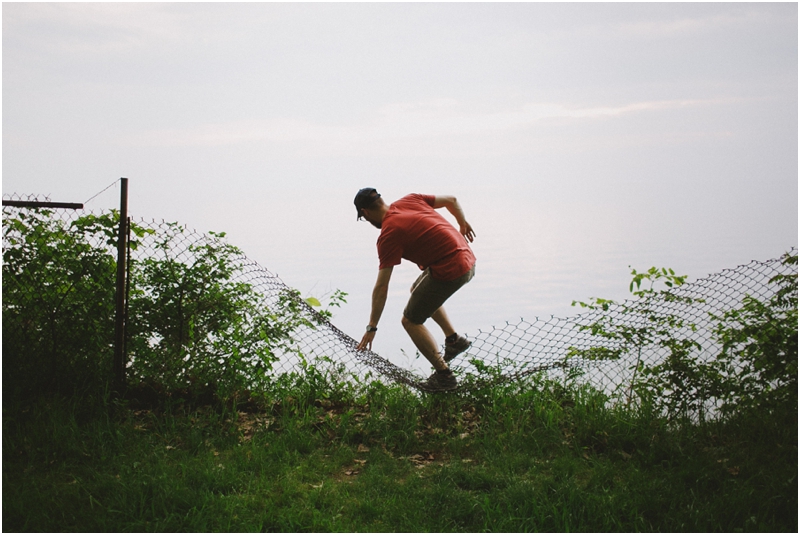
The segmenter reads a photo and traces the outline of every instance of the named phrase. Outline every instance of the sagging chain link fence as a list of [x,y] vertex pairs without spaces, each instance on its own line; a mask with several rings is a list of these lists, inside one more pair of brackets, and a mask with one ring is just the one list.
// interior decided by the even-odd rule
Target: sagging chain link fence
[[[226,242],[224,234],[200,233],[175,223],[137,220],[131,224],[127,330],[127,372],[131,380],[161,383],[166,388],[176,388],[237,372],[266,381],[300,372],[308,366],[341,379],[370,376],[424,390],[424,378],[370,351],[356,351],[357,342],[339,329],[275,275]],[[604,303],[574,317],[512,321],[472,335],[472,347],[451,363],[465,388],[514,381],[540,372],[556,379],[579,378],[609,392],[624,393],[643,365],[656,365],[672,350],[663,340],[689,341],[685,346],[697,359],[711,359],[719,350],[714,317],[740,306],[745,295],[766,301],[776,292],[769,279],[797,269],[778,260],[754,261],[634,302]],[[74,365],[88,367],[92,355],[109,355],[112,343],[117,213],[52,208],[38,209],[3,206],[3,316],[4,374],[23,372],[26,365],[52,366],[51,380],[58,381],[59,371]],[[7,367],[8,351],[21,355]],[[26,352],[47,355],[41,359],[23,357]],[[646,328],[661,335],[643,337]]]

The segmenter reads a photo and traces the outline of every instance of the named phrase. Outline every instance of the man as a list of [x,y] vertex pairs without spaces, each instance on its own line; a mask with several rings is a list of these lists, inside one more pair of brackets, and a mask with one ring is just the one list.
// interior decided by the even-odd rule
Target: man
[[[386,204],[374,188],[362,188],[354,199],[359,219],[364,218],[381,231],[377,244],[379,260],[378,276],[373,292],[369,324],[357,350],[371,349],[386,301],[393,268],[404,258],[417,264],[423,272],[411,287],[411,295],[402,316],[402,324],[421,354],[427,358],[436,370],[425,384],[430,390],[443,391],[457,389],[457,382],[447,363],[470,346],[471,342],[456,333],[442,305],[454,293],[473,278],[475,270],[475,257],[468,243],[474,240],[475,234],[455,196],[412,195],[404,197],[390,205]],[[445,351],[442,357],[433,336],[423,323],[432,317],[445,334]],[[459,226],[457,231],[436,209],[445,207],[455,218]]]

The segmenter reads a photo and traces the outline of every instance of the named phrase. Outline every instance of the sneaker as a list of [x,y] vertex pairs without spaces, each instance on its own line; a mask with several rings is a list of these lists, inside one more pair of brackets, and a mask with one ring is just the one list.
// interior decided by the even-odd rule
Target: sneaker
[[456,389],[458,387],[458,383],[453,372],[447,373],[437,371],[433,373],[423,385],[425,386],[427,390],[435,392],[440,391],[448,391]]
[[472,342],[468,340],[463,336],[459,335],[454,343],[450,344],[445,344],[445,349],[443,358],[445,362],[449,362],[458,355],[465,351],[470,347]]

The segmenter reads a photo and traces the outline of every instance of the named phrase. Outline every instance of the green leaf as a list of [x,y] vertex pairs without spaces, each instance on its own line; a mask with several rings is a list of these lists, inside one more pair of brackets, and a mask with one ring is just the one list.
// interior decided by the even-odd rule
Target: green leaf
[[319,300],[313,297],[309,297],[305,299],[306,303],[313,307],[321,307],[321,304]]

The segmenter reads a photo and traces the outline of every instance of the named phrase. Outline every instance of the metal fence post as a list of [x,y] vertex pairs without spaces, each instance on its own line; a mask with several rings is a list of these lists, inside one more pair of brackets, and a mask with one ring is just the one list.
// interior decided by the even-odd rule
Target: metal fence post
[[116,292],[115,335],[113,369],[116,392],[121,392],[125,385],[125,356],[124,352],[125,340],[126,279],[126,255],[128,234],[127,230],[128,222],[128,178],[121,178],[121,191],[117,253]]

